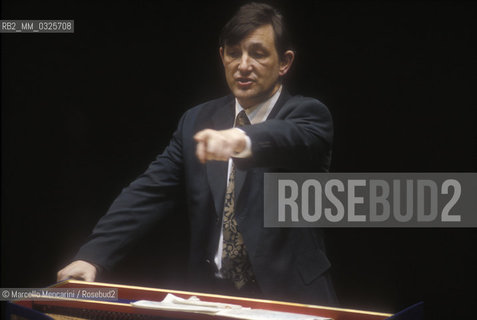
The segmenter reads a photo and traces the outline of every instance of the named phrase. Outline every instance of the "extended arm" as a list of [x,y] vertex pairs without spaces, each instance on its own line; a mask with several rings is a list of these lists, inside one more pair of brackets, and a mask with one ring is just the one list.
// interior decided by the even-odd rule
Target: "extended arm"
[[251,156],[243,159],[239,158],[233,159],[238,168],[244,169],[255,167],[269,167],[284,168],[290,170],[315,170],[320,167],[324,171],[329,165],[333,131],[331,115],[326,107],[317,100],[301,97],[284,106],[274,118],[261,123],[242,127],[243,131],[232,129],[217,131],[208,129],[200,132],[196,135],[197,147],[197,157],[203,162],[210,160],[219,160],[226,161],[235,154],[242,151],[245,146],[245,135],[251,139]]

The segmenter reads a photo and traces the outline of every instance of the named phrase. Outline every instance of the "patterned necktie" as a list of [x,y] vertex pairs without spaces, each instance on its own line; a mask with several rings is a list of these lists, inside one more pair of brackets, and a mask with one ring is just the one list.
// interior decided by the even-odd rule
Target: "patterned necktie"
[[[242,235],[239,230],[235,216],[235,207],[234,203],[235,197],[235,175],[236,171],[233,161],[226,191],[223,218],[223,239],[222,262],[222,267],[221,272],[223,277],[227,279],[231,279],[237,289],[240,289],[246,283],[253,278],[253,272],[249,261],[247,252],[244,244]],[[238,127],[251,124],[244,110],[237,115],[235,126]]]

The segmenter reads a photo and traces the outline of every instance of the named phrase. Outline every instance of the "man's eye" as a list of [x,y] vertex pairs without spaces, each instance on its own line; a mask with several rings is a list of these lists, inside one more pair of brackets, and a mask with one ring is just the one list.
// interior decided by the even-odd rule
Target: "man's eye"
[[236,51],[229,51],[228,50],[227,55],[233,58],[237,58],[240,57],[241,53],[240,55],[240,52]]
[[266,57],[266,56],[265,52],[259,51],[254,51],[256,52],[252,52],[252,56],[255,58],[262,58]]

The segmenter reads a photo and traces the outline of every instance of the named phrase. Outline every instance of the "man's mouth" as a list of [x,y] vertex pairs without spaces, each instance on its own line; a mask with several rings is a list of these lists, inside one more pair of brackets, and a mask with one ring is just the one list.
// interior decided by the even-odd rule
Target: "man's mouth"
[[237,83],[240,88],[244,88],[248,87],[253,83],[253,79],[249,78],[244,78],[240,77],[242,78],[236,78],[236,81]]

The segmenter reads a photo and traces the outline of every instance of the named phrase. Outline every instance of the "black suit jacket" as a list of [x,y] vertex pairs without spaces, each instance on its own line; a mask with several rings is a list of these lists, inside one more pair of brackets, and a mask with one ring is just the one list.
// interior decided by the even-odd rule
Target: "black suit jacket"
[[[265,297],[273,299],[284,299],[319,304],[335,304],[335,296],[327,271],[331,265],[325,255],[323,241],[319,230],[290,228],[263,228],[263,173],[268,172],[320,172],[327,171],[330,163],[333,127],[330,114],[326,107],[317,100],[300,96],[292,97],[284,90],[265,123],[242,127],[252,142],[252,157],[245,159],[234,159],[237,169],[235,183],[236,218],[245,243],[258,284]],[[213,259],[216,252],[219,239],[226,186],[227,162],[213,161],[202,164],[196,159],[194,134],[203,129],[210,128],[218,130],[232,128],[234,120],[234,97],[228,96],[207,102],[189,110],[183,115],[170,143],[142,175],[122,191],[105,216],[100,219],[88,241],[80,250],[75,258],[89,261],[108,269],[120,260],[138,237],[152,228],[158,220],[168,214],[173,214],[177,203],[186,201],[190,224],[190,268],[192,277],[204,290],[213,276]]]

